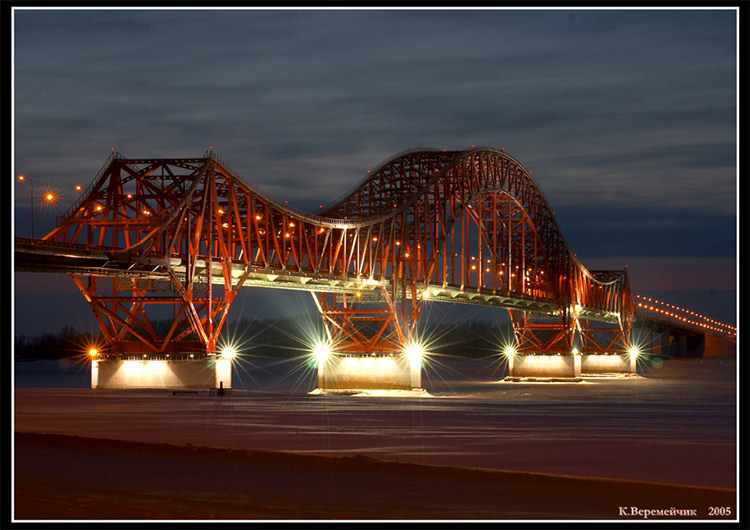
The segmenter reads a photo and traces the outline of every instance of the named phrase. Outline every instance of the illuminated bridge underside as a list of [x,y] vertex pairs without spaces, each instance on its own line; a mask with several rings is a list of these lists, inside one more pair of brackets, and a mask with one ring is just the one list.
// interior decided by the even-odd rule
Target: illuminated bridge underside
[[[69,274],[88,301],[107,340],[110,353],[192,351],[213,354],[232,301],[243,285],[312,291],[334,351],[363,354],[375,351],[404,351],[412,341],[419,312],[424,301],[474,304],[509,309],[519,351],[570,352],[575,343],[582,351],[602,352],[626,349],[635,312],[626,271],[587,271],[569,250],[543,194],[526,170],[503,150],[484,148],[464,151],[413,150],[399,154],[376,167],[352,191],[316,215],[301,212],[272,199],[247,182],[211,152],[195,159],[128,159],[113,153],[84,193],[43,240],[16,239],[15,268],[19,270]],[[156,305],[174,307],[174,322],[167,332],[156,332],[146,310]]]
[[[136,279],[153,290],[172,290],[172,283],[166,267],[157,260],[135,258],[132,263],[112,262],[104,251],[86,251],[81,253],[71,248],[63,250],[46,244],[18,238],[16,242],[17,256],[15,267],[16,271],[27,271],[121,278],[120,284]],[[292,273],[269,270],[251,269],[242,286],[308,291],[346,293],[356,296],[359,292],[362,298],[359,303],[382,301],[380,296],[374,300],[370,293],[377,293],[381,285],[390,290],[390,281],[377,282],[354,280],[347,278],[316,278]],[[429,286],[430,301],[466,304],[522,310],[549,316],[557,316],[558,304],[549,301],[507,297],[483,289],[480,293],[463,291],[455,287]],[[578,317],[606,322],[617,323],[617,313],[582,308]],[[172,259],[171,268],[182,282],[185,278],[185,266],[177,259]],[[237,279],[244,275],[245,269],[239,265],[232,265],[232,283],[236,285]],[[222,269],[215,267],[212,280],[215,285],[223,285]],[[205,263],[198,262],[196,269],[198,279],[205,278]],[[407,291],[407,297],[411,299],[411,293]]]

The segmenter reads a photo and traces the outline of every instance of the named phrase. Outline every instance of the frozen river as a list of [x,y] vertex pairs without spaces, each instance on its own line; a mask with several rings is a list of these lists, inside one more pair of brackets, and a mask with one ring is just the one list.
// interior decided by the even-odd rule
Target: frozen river
[[19,431],[67,434],[124,440],[199,445],[224,448],[274,450],[333,455],[364,455],[383,460],[627,479],[707,486],[736,487],[736,363],[726,358],[672,360],[640,367],[641,377],[587,379],[577,383],[504,383],[502,366],[487,361],[450,359],[434,360],[424,369],[423,384],[427,392],[423,397],[341,396],[309,395],[315,387],[315,374],[303,361],[281,362],[264,359],[242,363],[234,376],[232,394],[219,397],[207,392],[173,394],[171,390],[92,390],[86,365],[67,362],[15,363],[15,429]]

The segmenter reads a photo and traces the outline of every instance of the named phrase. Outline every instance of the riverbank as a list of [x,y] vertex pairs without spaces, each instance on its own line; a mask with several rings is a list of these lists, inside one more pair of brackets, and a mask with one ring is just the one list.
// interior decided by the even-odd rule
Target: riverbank
[[[732,490],[512,472],[480,470],[386,462],[364,456],[340,457],[143,443],[69,436],[16,433],[15,480],[15,518],[23,520],[333,520],[472,520],[677,519],[681,520],[716,519],[708,516],[710,507],[727,506],[734,512],[735,494]],[[632,508],[662,512],[633,512]]]

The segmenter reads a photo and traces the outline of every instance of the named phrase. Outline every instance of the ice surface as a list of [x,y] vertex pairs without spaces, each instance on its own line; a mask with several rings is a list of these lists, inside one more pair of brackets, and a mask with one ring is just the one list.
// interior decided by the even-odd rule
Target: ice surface
[[494,360],[443,359],[423,369],[424,392],[365,391],[350,395],[315,393],[315,373],[302,363],[256,360],[242,364],[235,375],[232,394],[220,397],[201,391],[197,394],[174,395],[168,390],[90,390],[85,365],[50,363],[16,363],[14,428],[19,431],[67,434],[114,439],[241,449],[275,450],[322,455],[363,455],[391,461],[590,476],[721,487],[736,487],[736,363],[731,358],[675,359],[641,366],[640,377],[585,378],[579,383],[503,382],[505,374]]

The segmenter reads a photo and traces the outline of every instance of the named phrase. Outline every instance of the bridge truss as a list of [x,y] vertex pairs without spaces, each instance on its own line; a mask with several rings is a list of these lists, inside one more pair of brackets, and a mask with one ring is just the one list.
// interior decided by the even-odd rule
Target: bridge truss
[[[181,352],[214,353],[229,310],[240,288],[250,285],[311,290],[335,352],[368,353],[404,351],[414,339],[417,320],[425,300],[477,304],[508,309],[519,352],[627,351],[635,309],[626,271],[588,271],[568,248],[546,200],[530,173],[502,149],[481,148],[461,151],[422,149],[403,152],[377,166],[350,192],[315,216],[274,200],[238,175],[212,151],[197,159],[131,159],[114,152],[80,198],[42,240],[16,240],[16,269],[68,273],[89,303],[112,354]],[[149,316],[154,305],[172,308],[172,323],[168,330],[157,330]]]

